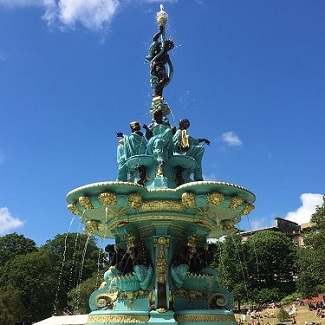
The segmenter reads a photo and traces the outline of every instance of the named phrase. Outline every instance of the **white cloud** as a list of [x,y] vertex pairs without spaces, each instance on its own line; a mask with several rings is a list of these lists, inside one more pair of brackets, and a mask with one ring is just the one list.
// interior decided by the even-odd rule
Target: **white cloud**
[[206,174],[203,175],[203,179],[206,180],[217,181],[217,176],[213,173],[209,174],[206,175]]
[[222,134],[222,140],[227,144],[231,146],[240,146],[242,145],[242,141],[239,138],[234,132],[230,131]]
[[10,232],[17,228],[21,227],[23,224],[23,223],[20,219],[16,218],[14,218],[6,207],[2,207],[4,208],[0,208],[0,235],[2,235],[8,232]]
[[49,26],[61,25],[72,28],[78,23],[87,28],[93,30],[100,30],[108,24],[110,23],[116,12],[120,4],[120,0],[0,0],[0,5],[13,9],[15,8],[32,7],[42,7],[45,11],[43,18]]
[[[47,15],[51,14],[50,15],[51,17],[50,24],[53,20],[53,14],[57,18],[65,25],[72,26],[78,22],[84,26],[88,28],[93,30],[97,30],[102,28],[104,24],[109,23],[112,19],[119,5],[119,0],[60,0],[57,6],[52,6],[48,6]],[[46,16],[43,17],[46,19]]]
[[307,223],[311,220],[310,219],[311,215],[315,212],[316,205],[321,206],[323,202],[323,194],[303,193],[300,197],[302,204],[297,210],[288,213],[285,219],[298,223],[298,224]]
[[249,222],[250,227],[250,231],[272,227],[272,225],[270,223],[270,218],[259,218],[257,219],[251,219]]

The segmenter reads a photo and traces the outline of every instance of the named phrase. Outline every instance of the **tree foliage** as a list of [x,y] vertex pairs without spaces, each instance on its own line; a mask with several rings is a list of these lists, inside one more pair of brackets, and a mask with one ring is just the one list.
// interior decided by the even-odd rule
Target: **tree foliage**
[[285,234],[278,232],[268,230],[258,232],[250,237],[246,243],[247,247],[247,252],[248,270],[251,286],[256,289],[269,288],[267,289],[279,288],[284,295],[292,293],[294,290],[294,282],[293,280],[295,260],[295,248],[293,242]]
[[11,286],[10,284],[6,286],[0,287],[0,324],[15,324],[16,321],[21,321],[22,317],[25,313],[25,309],[22,302],[22,297],[24,293],[23,289],[19,289]]
[[52,314],[58,275],[58,268],[52,263],[53,259],[53,256],[47,252],[36,251],[25,255],[18,255],[13,259],[6,263],[0,276],[0,280],[1,286],[9,286],[15,289],[21,288],[20,297],[20,307],[23,307],[21,312],[23,313],[20,318],[24,320],[35,321],[41,320],[48,317]]
[[280,307],[276,314],[276,318],[281,322],[283,322],[289,319],[289,313],[282,307]]
[[45,250],[51,252],[54,256],[55,264],[60,268],[60,276],[58,277],[57,284],[56,312],[61,313],[68,304],[68,295],[69,291],[78,286],[84,281],[92,276],[93,272],[103,267],[103,252],[97,246],[94,238],[89,236],[77,233],[58,234],[53,240],[48,240],[45,245],[41,247],[41,250]]
[[304,244],[305,246],[299,249],[297,262],[298,268],[298,272],[297,289],[301,292],[303,296],[308,297],[324,292],[325,284],[324,266],[325,264],[325,196],[323,196],[323,204],[316,207],[316,211],[311,215],[311,222],[315,224],[304,237]]
[[13,233],[0,237],[0,267],[5,265],[9,261],[14,258],[18,255],[24,255],[33,252],[37,251],[36,243],[34,241],[16,233]]
[[69,310],[75,314],[80,314],[88,313],[91,311],[88,303],[90,295],[92,294],[94,290],[98,289],[100,284],[103,282],[103,272],[102,271],[98,272],[94,272],[92,277],[84,281],[78,286],[74,288],[69,292],[68,297],[68,302]]
[[245,246],[242,244],[240,235],[228,235],[222,245],[221,254],[219,266],[220,280],[223,286],[233,293],[234,299],[238,304],[239,310],[241,302],[247,300],[248,290],[247,274],[246,253]]
[[36,247],[35,242],[15,233],[0,238],[0,258],[3,262],[0,274],[0,324],[12,324],[16,321],[37,321],[49,317],[54,313],[61,314],[68,302],[68,294],[71,289],[79,286],[84,281],[91,277],[94,271],[102,269],[103,263],[103,251],[97,247],[94,239],[88,236],[74,233],[58,235],[52,240],[47,241],[41,248]]

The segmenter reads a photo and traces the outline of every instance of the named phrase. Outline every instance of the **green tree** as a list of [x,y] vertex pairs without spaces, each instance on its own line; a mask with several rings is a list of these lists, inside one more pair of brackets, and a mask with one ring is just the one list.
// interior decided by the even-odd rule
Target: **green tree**
[[4,266],[7,262],[14,258],[18,255],[25,255],[29,253],[34,252],[38,250],[34,241],[16,233],[13,233],[0,237],[0,268]]
[[38,251],[24,255],[18,255],[13,259],[6,263],[0,276],[0,282],[1,286],[9,286],[16,289],[21,288],[20,295],[20,304],[22,308],[21,320],[37,321],[51,316],[53,311],[53,304],[56,292],[58,275],[58,268],[53,263],[53,255],[45,251]]
[[92,276],[93,272],[103,268],[103,251],[97,247],[96,243],[94,238],[89,236],[77,233],[70,233],[66,234],[59,234],[52,240],[48,240],[45,245],[42,246],[41,249],[49,252],[54,255],[53,262],[60,270],[60,275],[57,279],[57,293],[55,303],[56,309],[56,313],[61,313],[68,304],[68,292],[74,288],[78,287],[81,283]]
[[23,294],[22,290],[8,285],[0,288],[0,324],[13,324],[17,321],[22,321],[22,317],[25,313],[24,307],[22,303],[22,299]]
[[246,253],[245,248],[242,244],[240,235],[228,235],[225,240],[222,244],[220,261],[218,270],[219,270],[221,284],[226,288],[234,295],[234,299],[238,305],[238,309],[240,309],[241,302],[247,300],[248,294],[247,270],[246,259]]
[[293,242],[285,234],[278,232],[267,230],[256,233],[251,236],[245,244],[247,248],[248,271],[252,287],[259,290],[263,288],[273,289],[278,287],[284,296],[295,291],[295,285],[293,277],[295,272],[295,263],[296,251]]
[[252,296],[257,303],[264,304],[273,301],[279,301],[282,299],[283,295],[279,289],[280,288],[271,288],[273,289],[266,288],[256,289],[256,287],[253,291]]
[[79,285],[71,290],[68,295],[68,305],[70,310],[75,314],[81,314],[88,313],[91,311],[89,307],[89,299],[90,295],[94,292],[94,290],[98,289],[100,284],[104,281],[103,278],[103,272],[101,271],[99,272],[95,272],[92,277],[84,281]]
[[323,204],[316,207],[315,213],[312,214],[311,221],[314,225],[304,237],[304,247],[299,249],[297,262],[298,268],[298,273],[297,288],[303,296],[308,297],[324,292],[325,286],[325,276],[323,271],[325,262],[325,196],[323,196]]

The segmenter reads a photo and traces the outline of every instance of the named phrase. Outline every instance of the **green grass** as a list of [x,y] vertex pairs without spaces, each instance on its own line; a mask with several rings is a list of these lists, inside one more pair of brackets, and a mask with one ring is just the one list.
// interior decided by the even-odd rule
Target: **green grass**
[[[310,311],[309,312],[308,306],[298,306],[296,309],[296,316],[295,314],[297,324],[300,325],[304,325],[306,321],[308,324],[312,322],[325,324],[325,318],[322,318],[316,317],[316,310]],[[270,314],[271,313],[273,309],[268,308],[262,311],[261,312],[262,317],[260,319],[260,323],[265,325],[268,321],[270,325],[274,325],[281,322],[276,318],[266,317],[264,317],[264,315],[267,310]],[[245,322],[244,324],[250,323],[252,321],[249,317]],[[235,315],[237,322],[240,315],[240,314],[235,314]],[[275,309],[274,309],[276,316],[276,314],[279,309],[277,308]],[[287,310],[289,310],[289,306],[287,306],[283,307]],[[289,319],[285,322],[291,322],[291,319]],[[257,323],[257,320],[255,320],[255,323]]]

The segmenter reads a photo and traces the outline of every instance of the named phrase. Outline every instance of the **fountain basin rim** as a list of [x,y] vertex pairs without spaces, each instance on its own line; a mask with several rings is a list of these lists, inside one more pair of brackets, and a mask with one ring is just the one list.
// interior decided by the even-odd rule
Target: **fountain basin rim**
[[81,195],[86,195],[95,196],[106,191],[111,191],[118,195],[127,195],[133,193],[137,193],[142,194],[145,198],[148,194],[151,198],[158,197],[166,197],[177,193],[181,194],[188,191],[193,192],[197,195],[204,195],[214,191],[229,191],[231,196],[237,194],[242,196],[248,202],[252,204],[255,202],[255,195],[250,190],[238,185],[220,181],[199,181],[188,183],[181,185],[176,188],[166,188],[148,189],[140,185],[128,182],[114,181],[101,182],[93,183],[78,187],[67,194],[66,199],[68,203],[75,203]]

